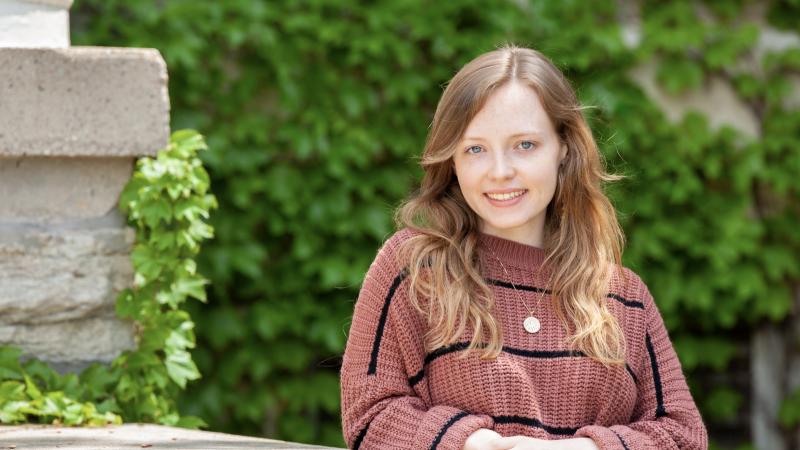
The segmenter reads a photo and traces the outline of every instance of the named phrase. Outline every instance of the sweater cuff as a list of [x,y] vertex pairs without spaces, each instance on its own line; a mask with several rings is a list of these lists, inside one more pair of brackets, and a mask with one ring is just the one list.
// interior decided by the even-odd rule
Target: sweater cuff
[[481,428],[494,429],[494,419],[488,415],[469,414],[456,408],[447,407],[443,408],[439,407],[436,412],[439,420],[427,420],[422,422],[418,436],[430,437],[429,448],[434,448],[438,450],[462,450],[465,442],[472,433]]
[[597,425],[588,425],[578,429],[573,437],[587,437],[592,439],[599,448],[601,450],[630,450],[619,435],[610,428]]

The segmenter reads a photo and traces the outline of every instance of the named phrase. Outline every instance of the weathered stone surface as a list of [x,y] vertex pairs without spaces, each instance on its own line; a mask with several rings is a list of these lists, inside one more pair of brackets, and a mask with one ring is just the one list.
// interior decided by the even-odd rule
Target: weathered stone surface
[[0,48],[0,156],[40,155],[53,156],[130,156],[153,155],[167,144],[169,133],[169,106],[166,65],[159,52],[153,49],[86,47],[73,47],[65,49]]
[[71,0],[1,0],[0,5],[0,47],[48,47],[65,48],[70,46],[68,10],[71,4]]
[[[753,109],[742,100],[728,80],[716,75],[710,77],[700,88],[677,95],[670,94],[660,87],[654,78],[659,61],[652,59],[632,69],[628,74],[665,113],[670,121],[678,122],[690,111],[698,111],[706,116],[712,129],[729,126],[752,138],[758,138],[761,134],[761,124]],[[778,52],[793,48],[800,48],[800,34],[794,31],[779,30],[771,26],[765,18],[768,2],[753,2],[743,8],[742,21],[755,24],[759,27],[759,37],[753,48],[737,61],[733,66],[726,69],[735,74],[747,73],[757,77],[764,77],[762,67],[765,56],[771,52]],[[639,2],[618,1],[618,16],[624,43],[629,49],[640,46],[642,36],[641,23],[641,10]],[[792,89],[783,101],[785,108],[800,108],[800,76],[788,74]],[[710,25],[716,24],[712,14],[700,3],[692,5],[702,21]]]
[[748,136],[755,138],[761,135],[760,124],[754,113],[739,97],[730,84],[716,76],[711,77],[709,83],[699,88],[677,95],[671,95],[656,82],[656,64],[648,63],[634,68],[630,73],[631,78],[637,82],[652,100],[658,104],[671,122],[679,122],[690,111],[696,111],[706,116],[712,129],[717,129],[726,125],[738,130]]
[[148,424],[127,424],[119,426],[84,428],[62,427],[35,425],[9,426],[0,426],[0,448],[8,448],[11,444],[18,450],[26,449],[97,450],[118,449],[122,450],[147,448],[152,450],[167,449],[297,449],[328,449],[333,448],[312,445],[206,431],[202,431]]
[[113,317],[113,311],[107,313],[108,317],[97,317],[34,325],[8,325],[0,324],[0,342],[20,348],[26,354],[48,362],[61,363],[69,363],[72,368],[81,368],[95,361],[109,363],[124,350],[135,348],[132,326]]
[[59,221],[103,216],[116,207],[119,199],[119,195],[133,172],[134,158],[60,157],[0,157],[0,196],[3,200],[0,204],[0,221],[9,222]]
[[115,211],[104,219],[93,222],[84,222],[81,228],[70,229],[66,226],[30,228],[30,225],[18,225],[0,224],[0,313],[0,325],[22,324],[42,324],[106,314],[113,310],[118,292],[132,284],[133,274],[129,253],[135,239],[134,230],[108,224],[113,221],[122,221]]
[[751,400],[751,411],[750,424],[752,431],[753,441],[757,449],[788,450],[787,442],[778,420],[779,409],[784,396],[786,360],[786,342],[779,327],[770,323],[763,325],[751,335]]

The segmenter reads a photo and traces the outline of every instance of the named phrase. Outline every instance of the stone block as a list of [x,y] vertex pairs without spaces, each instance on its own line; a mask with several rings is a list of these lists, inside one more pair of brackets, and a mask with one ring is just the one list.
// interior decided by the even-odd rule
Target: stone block
[[68,11],[71,5],[71,0],[0,0],[0,47],[48,47],[65,48],[70,46],[69,25],[69,18]]
[[0,157],[0,196],[3,200],[0,204],[0,222],[52,222],[104,216],[117,206],[120,193],[132,174],[134,162],[133,158],[50,157]]
[[96,316],[113,316],[114,307],[118,293],[133,283],[133,270],[129,254],[135,239],[135,231],[130,228],[112,226],[109,222],[123,220],[116,211],[101,220],[72,223],[67,226],[53,227],[2,224],[0,230],[0,325],[29,324],[43,324]]
[[25,354],[55,365],[66,364],[66,366],[53,368],[62,370],[79,371],[93,362],[110,363],[124,350],[136,348],[132,325],[109,316],[87,318],[42,324],[8,325],[0,324],[0,342],[22,349]]
[[167,144],[169,136],[169,106],[166,64],[156,49],[88,47],[72,47],[65,49],[0,48],[0,156],[101,156],[132,157],[155,154]]

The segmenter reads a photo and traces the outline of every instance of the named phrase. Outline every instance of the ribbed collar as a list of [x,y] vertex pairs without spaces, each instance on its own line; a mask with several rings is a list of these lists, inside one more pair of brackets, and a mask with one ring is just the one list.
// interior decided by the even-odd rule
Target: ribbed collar
[[507,239],[479,231],[479,245],[484,252],[485,258],[493,264],[496,263],[494,256],[501,260],[503,264],[525,269],[536,269],[542,264],[546,256],[546,251],[542,248]]

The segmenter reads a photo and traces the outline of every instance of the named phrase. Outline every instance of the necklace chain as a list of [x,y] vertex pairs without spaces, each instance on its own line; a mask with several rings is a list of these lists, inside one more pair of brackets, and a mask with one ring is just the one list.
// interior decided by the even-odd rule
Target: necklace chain
[[[495,254],[491,247],[488,247],[493,257],[497,260],[507,277],[516,294],[525,307],[529,312],[530,316],[526,318],[523,325],[526,330],[531,333],[534,333],[538,331],[540,327],[540,323],[531,310],[527,305],[519,291],[511,280],[511,275],[506,269],[501,260]],[[537,310],[546,290],[545,286],[544,288],[540,288],[540,293],[539,298],[536,305]],[[537,271],[534,278],[535,280],[541,271],[541,266]]]

